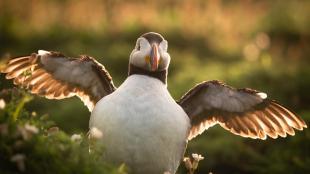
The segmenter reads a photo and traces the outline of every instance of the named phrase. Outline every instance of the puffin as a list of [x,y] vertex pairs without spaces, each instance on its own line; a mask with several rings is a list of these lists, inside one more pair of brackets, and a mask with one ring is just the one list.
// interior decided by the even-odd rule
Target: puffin
[[13,79],[14,84],[29,90],[31,93],[51,99],[62,99],[76,96],[80,98],[91,112],[89,124],[90,130],[95,129],[101,133],[98,142],[103,145],[102,158],[112,163],[119,164],[125,163],[130,169],[133,174],[161,174],[167,172],[174,174],[180,164],[189,141],[209,128],[217,124],[232,133],[244,137],[264,140],[268,137],[275,138],[296,134],[294,130],[302,130],[308,127],[303,119],[274,100],[268,98],[267,94],[253,89],[245,88],[239,89],[231,87],[217,80],[205,81],[198,84],[191,89],[178,100],[173,99],[167,88],[167,75],[171,58],[168,52],[168,43],[161,34],[153,32],[148,32],[139,37],[129,57],[128,76],[120,86],[116,88],[106,68],[90,56],[83,55],[78,58],[67,57],[58,52],[40,50],[30,55],[11,59],[2,71],[7,79]]

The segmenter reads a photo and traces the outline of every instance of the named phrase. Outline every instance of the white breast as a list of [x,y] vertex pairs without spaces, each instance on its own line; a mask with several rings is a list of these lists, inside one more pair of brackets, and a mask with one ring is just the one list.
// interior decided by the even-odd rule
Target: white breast
[[187,136],[189,130],[190,124],[188,117],[181,107],[176,103],[167,90],[166,86],[160,81],[154,78],[141,75],[133,75],[128,77],[124,83],[113,93],[105,97],[97,103],[92,113],[90,123],[90,128],[95,127],[102,131],[103,134],[102,141],[105,147],[104,156],[107,160],[120,163],[125,162],[136,174],[141,173],[157,174],[166,171],[175,173],[185,149]]

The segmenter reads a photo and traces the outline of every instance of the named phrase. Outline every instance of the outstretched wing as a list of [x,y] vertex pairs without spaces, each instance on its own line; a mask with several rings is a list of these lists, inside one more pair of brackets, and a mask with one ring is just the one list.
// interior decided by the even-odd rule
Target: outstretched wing
[[273,138],[277,138],[279,135],[285,138],[286,134],[293,135],[295,133],[293,128],[300,130],[307,127],[304,121],[298,116],[282,106],[275,101],[267,99],[267,94],[246,88],[244,89],[235,89],[224,84],[218,81],[210,81],[199,84],[192,89],[180,99],[179,103],[188,115],[190,118],[192,125],[188,139],[190,140],[200,134],[205,130],[218,123],[224,128],[235,134],[245,137],[264,139],[266,139],[267,135]]
[[98,101],[103,97],[111,93],[116,89],[109,74],[102,65],[92,58],[88,56],[82,56],[79,58],[69,58],[59,53],[40,50],[38,54],[34,53],[29,56],[15,58],[9,61],[8,65],[4,69],[1,73],[6,73],[6,79],[14,79],[14,84],[18,85],[30,90],[34,94],[44,96],[49,99],[60,99],[77,96],[81,99],[88,108],[91,111],[96,103]]

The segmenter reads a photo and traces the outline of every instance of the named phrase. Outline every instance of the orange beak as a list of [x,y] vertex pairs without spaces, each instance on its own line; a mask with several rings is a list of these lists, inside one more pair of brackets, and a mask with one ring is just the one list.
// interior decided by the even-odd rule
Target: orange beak
[[160,57],[158,50],[158,48],[157,44],[152,44],[152,48],[150,54],[150,59],[151,71],[156,71],[158,69],[158,65]]

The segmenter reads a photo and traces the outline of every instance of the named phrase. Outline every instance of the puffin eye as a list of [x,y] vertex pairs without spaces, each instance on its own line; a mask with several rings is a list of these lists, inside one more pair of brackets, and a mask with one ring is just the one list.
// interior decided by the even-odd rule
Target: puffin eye
[[139,39],[138,39],[135,46],[135,49],[139,51],[141,46],[140,45],[141,40]]
[[139,50],[140,50],[140,44],[137,44],[136,49]]

